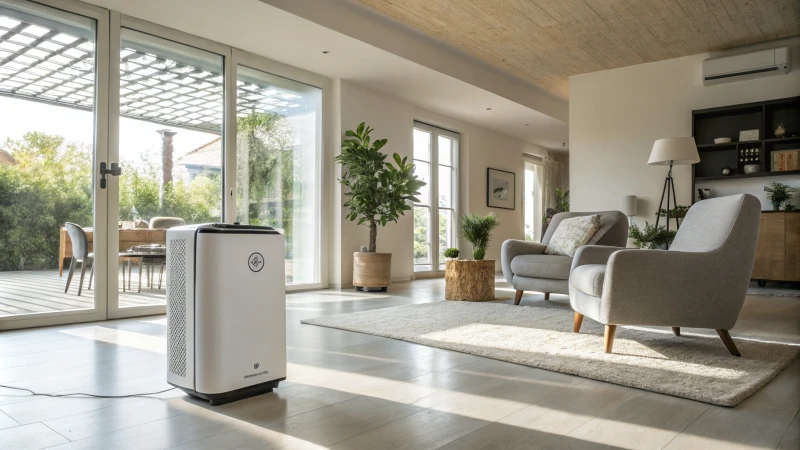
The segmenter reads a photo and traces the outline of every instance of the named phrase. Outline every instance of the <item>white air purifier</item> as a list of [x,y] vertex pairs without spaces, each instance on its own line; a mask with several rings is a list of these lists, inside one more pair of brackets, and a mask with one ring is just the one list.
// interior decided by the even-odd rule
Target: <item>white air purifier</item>
[[272,228],[237,224],[204,224],[170,228],[167,233],[167,382],[191,395],[208,400],[213,406],[272,391],[286,376],[286,352],[284,236]]

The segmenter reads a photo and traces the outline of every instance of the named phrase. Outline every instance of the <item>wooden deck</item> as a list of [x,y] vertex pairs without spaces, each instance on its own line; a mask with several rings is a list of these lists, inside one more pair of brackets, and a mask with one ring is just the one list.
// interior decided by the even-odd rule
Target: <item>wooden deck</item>
[[[87,289],[88,281],[88,272],[85,280],[81,296],[77,295],[80,273],[76,271],[68,293],[64,293],[67,276],[67,269],[60,278],[57,269],[37,271],[10,271],[0,272],[0,316],[91,308],[94,302],[94,290]],[[138,269],[134,266],[132,274],[132,291],[120,292],[120,307],[126,307],[165,304],[165,283],[162,283],[162,289],[158,290],[155,285],[153,289],[146,288],[146,277],[142,281],[142,293],[135,292],[138,281]],[[119,285],[122,286],[121,271]]]

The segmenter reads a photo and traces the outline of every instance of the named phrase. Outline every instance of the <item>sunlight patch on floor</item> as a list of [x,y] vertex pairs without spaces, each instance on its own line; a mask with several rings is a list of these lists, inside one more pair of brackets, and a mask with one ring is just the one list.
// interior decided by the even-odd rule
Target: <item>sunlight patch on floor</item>
[[[570,331],[560,331],[496,324],[474,323],[421,335],[419,338],[461,345],[512,351],[526,351],[518,346],[520,342],[535,343],[544,343],[559,340],[563,336],[564,343],[575,342],[577,336]],[[627,345],[625,356],[619,351],[614,354],[620,357],[627,356],[624,360],[625,365],[650,368],[649,359],[668,360],[666,356],[637,341],[616,337],[617,346],[624,341]],[[586,340],[597,340],[597,348],[599,349],[600,337],[583,333],[574,347],[559,344],[557,351],[558,356],[598,361],[604,360],[609,356],[601,351],[592,351],[585,346],[592,344]],[[712,368],[703,364],[685,362],[669,370],[695,375],[702,374]],[[746,372],[739,370],[714,367],[714,376],[735,379],[745,376]],[[711,339],[713,336],[698,335],[699,337]],[[509,339],[498,339],[497,336],[509,336]],[[539,345],[538,348],[547,348],[547,345]],[[530,353],[540,353],[531,348]],[[622,363],[622,357],[617,363]]]
[[135,332],[99,326],[89,326],[91,327],[73,328],[60,330],[61,333],[83,338],[149,351],[166,354],[166,338],[153,336]]

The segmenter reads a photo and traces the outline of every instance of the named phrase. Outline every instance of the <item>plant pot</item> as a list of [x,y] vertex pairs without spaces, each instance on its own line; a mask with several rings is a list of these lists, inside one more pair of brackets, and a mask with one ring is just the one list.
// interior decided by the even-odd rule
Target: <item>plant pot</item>
[[773,208],[774,211],[778,211],[780,210],[780,206],[781,202],[772,202]]
[[485,301],[494,300],[495,280],[495,260],[455,260],[446,262],[445,276],[446,280],[445,300],[471,301]]
[[384,292],[386,291],[391,282],[391,263],[392,253],[354,252],[353,284],[356,290],[379,289]]

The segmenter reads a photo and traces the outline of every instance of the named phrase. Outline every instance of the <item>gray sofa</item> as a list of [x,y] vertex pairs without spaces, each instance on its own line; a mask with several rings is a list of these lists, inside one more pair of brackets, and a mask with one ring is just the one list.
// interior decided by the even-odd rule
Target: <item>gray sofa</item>
[[567,212],[555,214],[540,243],[518,240],[508,240],[503,243],[501,253],[501,261],[504,278],[516,289],[515,304],[519,304],[524,291],[531,290],[545,293],[545,299],[549,299],[549,293],[569,294],[569,285],[568,281],[573,258],[566,256],[544,254],[544,252],[553,234],[562,220],[573,217],[601,214],[600,227],[595,235],[588,243],[591,244],[624,247],[627,241],[628,227],[627,217],[619,211],[604,211],[600,212]]
[[570,303],[575,312],[574,332],[579,332],[584,315],[605,325],[605,351],[611,353],[617,325],[670,326],[676,335],[680,335],[680,327],[710,328],[716,330],[731,354],[741,356],[727,331],[735,325],[744,302],[753,267],[761,212],[760,201],[751,195],[741,194],[698,202],[690,208],[669,250],[636,250],[599,246],[584,246],[577,251],[573,261],[570,279]]

